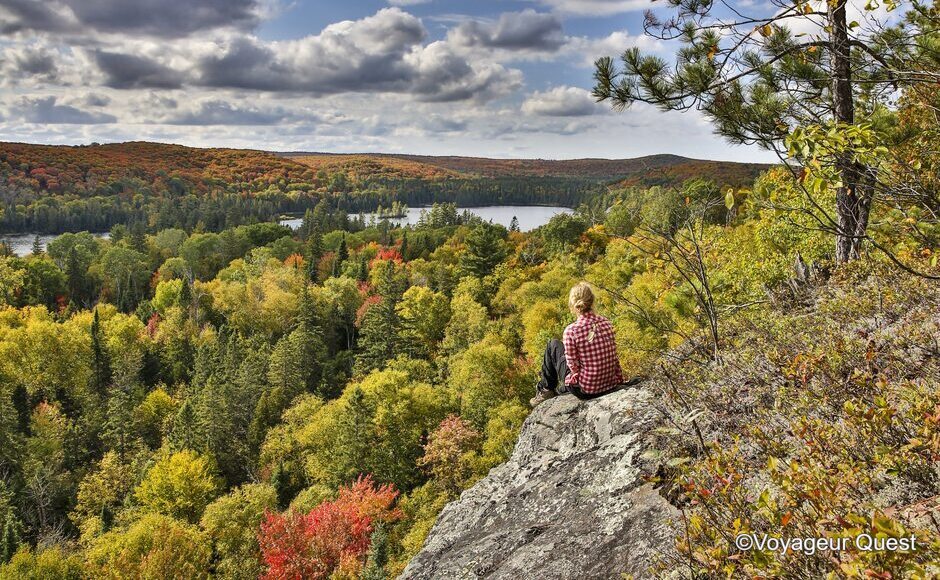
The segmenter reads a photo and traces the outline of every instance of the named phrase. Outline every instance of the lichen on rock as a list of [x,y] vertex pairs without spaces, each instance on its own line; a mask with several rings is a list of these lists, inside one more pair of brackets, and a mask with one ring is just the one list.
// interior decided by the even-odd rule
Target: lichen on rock
[[659,425],[662,417],[653,404],[653,393],[644,389],[628,389],[586,402],[570,396],[557,397],[537,407],[526,420],[511,458],[444,508],[423,547],[402,574],[401,579],[462,578],[622,578],[624,573],[639,578],[647,576],[656,558],[673,548],[678,512],[646,481],[643,455],[653,429]]

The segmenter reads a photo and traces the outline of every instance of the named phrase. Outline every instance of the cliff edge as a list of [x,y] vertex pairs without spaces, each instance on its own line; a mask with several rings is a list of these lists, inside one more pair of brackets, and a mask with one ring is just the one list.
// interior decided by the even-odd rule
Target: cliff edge
[[624,574],[645,578],[656,556],[672,550],[678,513],[644,478],[642,454],[652,429],[660,424],[661,416],[654,406],[651,393],[643,389],[628,389],[591,401],[580,401],[571,395],[557,397],[537,407],[525,421],[511,458],[443,509],[421,550],[408,565],[400,579],[529,578],[623,578]]

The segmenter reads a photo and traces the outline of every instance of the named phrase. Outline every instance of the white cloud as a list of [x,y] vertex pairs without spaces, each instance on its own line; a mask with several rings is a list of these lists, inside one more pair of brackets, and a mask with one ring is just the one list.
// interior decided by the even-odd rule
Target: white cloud
[[522,72],[505,67],[492,59],[473,58],[446,40],[425,44],[428,33],[420,19],[397,8],[386,8],[364,18],[330,24],[317,34],[291,40],[267,41],[254,35],[236,32],[219,33],[213,37],[181,39],[171,44],[145,39],[121,39],[111,43],[107,50],[75,48],[71,51],[82,55],[86,69],[82,76],[86,85],[98,83],[117,89],[177,89],[185,87],[201,87],[209,89],[234,89],[286,94],[301,93],[311,97],[348,93],[402,93],[426,101],[485,100],[502,96],[522,85]]
[[521,109],[527,115],[554,117],[576,117],[593,115],[599,113],[603,110],[587,90],[569,86],[555,87],[555,88],[542,92],[534,92],[523,103]]
[[[273,41],[251,26],[252,16],[213,20],[194,33],[189,26],[174,34],[166,23],[179,18],[182,8],[154,22],[131,19],[131,31],[118,29],[117,21],[95,16],[96,27],[72,27],[57,33],[40,21],[0,38],[0,139],[56,143],[82,143],[143,139],[192,145],[264,148],[275,150],[388,151],[458,155],[568,157],[625,157],[661,151],[712,158],[727,150],[696,115],[666,115],[639,106],[617,116],[595,103],[585,88],[567,85],[591,82],[582,69],[566,77],[571,66],[590,67],[597,56],[616,56],[631,45],[660,52],[664,44],[620,30],[599,38],[564,35],[566,15],[576,12],[604,15],[637,6],[639,2],[587,0],[531,0],[542,7],[486,17],[459,15],[427,17],[445,29],[431,36],[424,21],[396,6],[354,19],[333,23],[310,35]],[[543,90],[526,89],[525,75],[514,64],[535,60],[550,62],[557,71]],[[286,5],[282,0],[239,0],[259,15]],[[85,0],[50,0],[55,8]],[[386,0],[389,4],[412,5],[415,0]],[[216,16],[227,9],[215,0]]]
[[644,10],[653,7],[652,0],[537,0],[542,4],[549,6],[558,11],[564,13],[594,16],[604,16],[621,13]]
[[527,9],[521,12],[509,12],[501,14],[498,20],[493,20],[465,19],[447,33],[448,41],[460,46],[510,50],[515,51],[543,51],[554,52],[565,43],[561,20],[555,15]]
[[183,37],[198,32],[219,28],[252,29],[259,23],[260,17],[269,11],[270,0],[259,2],[255,0],[201,0],[194,2],[155,0],[52,0],[4,0],[0,6],[0,33],[9,34],[26,31],[74,35],[90,33],[124,33],[169,38]]
[[605,37],[569,37],[564,50],[574,54],[578,57],[578,62],[582,67],[593,68],[595,60],[604,56],[618,57],[629,48],[636,47],[647,52],[663,52],[667,47],[667,43],[646,35],[633,35],[626,31],[615,31]]
[[69,124],[90,125],[116,122],[117,118],[112,114],[97,112],[89,112],[70,105],[58,104],[56,96],[46,96],[42,97],[23,97],[12,107],[11,114],[29,123],[40,124]]

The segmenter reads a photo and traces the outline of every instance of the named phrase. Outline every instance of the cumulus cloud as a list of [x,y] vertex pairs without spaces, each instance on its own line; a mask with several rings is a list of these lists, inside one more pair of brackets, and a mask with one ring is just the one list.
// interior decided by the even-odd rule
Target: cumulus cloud
[[173,125],[189,125],[193,126],[212,125],[246,126],[259,125],[271,125],[276,124],[290,117],[289,113],[280,107],[270,110],[265,110],[253,107],[244,107],[219,99],[211,99],[197,103],[195,107],[188,110],[176,110],[154,121],[158,123]]
[[23,31],[84,34],[89,31],[138,34],[169,38],[183,37],[194,33],[218,28],[251,29],[258,25],[265,6],[257,0],[200,0],[196,2],[155,0],[27,0],[0,0],[0,33],[8,34]]
[[539,0],[539,2],[560,12],[573,14],[598,16],[603,15],[609,15],[652,8],[652,0]]
[[122,89],[153,88],[172,89],[182,86],[183,76],[178,72],[151,59],[142,56],[97,50],[93,52],[94,59],[99,69],[105,76],[104,84],[112,88]]
[[593,115],[600,112],[601,108],[587,90],[569,86],[556,87],[544,92],[534,92],[522,103],[522,111],[528,115],[552,117],[577,117]]
[[208,86],[283,91],[307,91],[326,94],[368,86],[401,90],[414,72],[404,61],[404,57],[419,46],[427,34],[419,19],[396,8],[389,8],[357,21],[345,21],[329,25],[321,33],[296,40],[268,43],[251,36],[236,37],[226,44],[220,53],[204,58],[198,65],[199,83]]
[[421,125],[424,130],[431,134],[461,132],[464,131],[469,127],[466,121],[449,117],[445,117],[438,115],[432,115],[431,117],[424,119]]
[[95,57],[110,86],[116,88],[175,88],[183,84],[220,89],[243,89],[283,93],[302,93],[311,96],[351,93],[395,92],[412,94],[420,100],[445,101],[493,98],[521,85],[521,73],[491,62],[472,62],[457,53],[451,43],[439,41],[424,45],[428,33],[419,19],[397,8],[388,8],[359,20],[333,23],[317,34],[294,40],[268,42],[251,35],[232,35],[216,43],[204,43],[184,55],[177,51],[173,69],[153,58],[135,55],[97,52]]
[[466,59],[456,54],[447,43],[439,41],[406,56],[405,61],[414,69],[413,90],[419,99],[431,102],[448,102],[474,99],[483,101],[507,94],[521,87],[523,83],[523,74],[517,70],[508,70],[501,65],[493,63],[476,63],[471,65]]
[[58,67],[55,53],[43,46],[28,46],[11,46],[6,48],[0,57],[0,68],[6,81],[20,79],[31,78],[44,81],[55,81],[58,75]]
[[[688,115],[663,126],[661,114],[635,108],[621,115],[605,115],[606,107],[594,104],[586,90],[566,85],[524,94],[526,61],[543,60],[555,65],[538,67],[539,87],[565,83],[571,65],[588,66],[600,55],[617,55],[630,45],[652,48],[650,39],[619,32],[597,38],[564,35],[563,24],[571,14],[608,15],[649,5],[641,0],[525,0],[530,9],[500,14],[500,2],[475,5],[472,16],[443,14],[431,0],[384,0],[388,8],[324,26],[306,36],[272,40],[265,34],[294,29],[275,21],[261,31],[258,27],[280,9],[294,5],[293,0],[0,0],[0,135],[0,139],[62,143],[143,139],[206,146],[264,147],[275,150],[400,151],[446,154],[567,156],[640,154],[652,150],[694,154],[697,144],[708,142],[708,152],[721,145],[707,124],[695,124],[691,138]],[[620,142],[613,153],[605,136],[616,129],[643,136]],[[423,4],[421,13],[438,12],[423,21],[400,7]],[[440,27],[431,39],[427,24]]]
[[105,107],[111,103],[111,98],[106,95],[95,93],[88,93],[82,98],[81,102],[86,106],[91,107]]
[[448,39],[454,43],[462,46],[531,51],[554,51],[560,48],[565,42],[561,20],[553,14],[539,13],[529,8],[521,12],[502,13],[497,21],[465,20],[449,32]]
[[116,117],[110,114],[85,111],[70,105],[57,104],[57,98],[53,95],[43,97],[22,97],[14,107],[11,114],[29,123],[44,124],[103,124],[116,122]]
[[667,48],[667,43],[658,39],[643,34],[639,35],[633,35],[626,31],[615,31],[605,37],[570,37],[563,51],[573,53],[579,57],[579,64],[584,67],[593,68],[595,60],[604,56],[618,57],[629,48],[635,47],[648,52],[660,52]]

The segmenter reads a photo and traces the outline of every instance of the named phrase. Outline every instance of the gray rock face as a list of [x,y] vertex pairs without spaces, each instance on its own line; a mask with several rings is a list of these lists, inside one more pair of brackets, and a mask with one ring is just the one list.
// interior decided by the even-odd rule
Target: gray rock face
[[651,403],[651,393],[642,389],[629,389],[587,402],[566,394],[539,405],[526,420],[512,456],[443,510],[422,548],[403,573],[402,579],[440,579],[503,578],[522,579],[622,578],[624,573],[647,578],[654,556],[672,550],[678,512],[642,479],[641,460],[647,433],[659,424],[660,416]]

